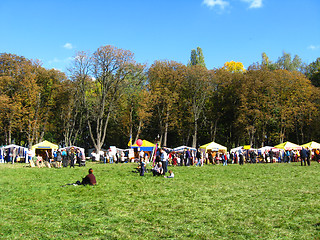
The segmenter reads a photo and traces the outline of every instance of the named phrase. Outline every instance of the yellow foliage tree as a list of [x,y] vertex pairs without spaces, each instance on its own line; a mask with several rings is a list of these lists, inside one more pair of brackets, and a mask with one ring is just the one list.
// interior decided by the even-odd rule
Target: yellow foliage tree
[[236,72],[245,72],[245,69],[242,63],[241,62],[229,61],[231,62],[227,62],[224,64],[224,68],[228,71],[235,73]]

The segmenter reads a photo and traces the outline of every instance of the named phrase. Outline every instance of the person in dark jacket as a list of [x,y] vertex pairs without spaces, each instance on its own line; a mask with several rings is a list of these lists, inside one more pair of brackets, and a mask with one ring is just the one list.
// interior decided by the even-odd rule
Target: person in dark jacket
[[81,185],[96,185],[96,179],[93,173],[93,169],[91,167],[89,170],[89,174],[84,178],[82,180]]
[[[307,150],[304,148],[302,148],[300,152],[301,164],[302,167],[303,165],[303,161],[304,163],[305,167],[306,165],[306,161],[308,156],[307,155]],[[308,165],[310,165],[310,162],[308,162]]]

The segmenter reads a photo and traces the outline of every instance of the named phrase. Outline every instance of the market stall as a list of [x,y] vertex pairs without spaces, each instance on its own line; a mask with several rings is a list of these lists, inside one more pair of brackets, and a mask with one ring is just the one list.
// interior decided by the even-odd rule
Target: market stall
[[282,143],[275,146],[273,147],[275,148],[285,150],[301,150],[302,148],[302,147],[296,144],[292,143],[288,141],[283,143]]
[[177,152],[182,152],[185,150],[183,149],[188,149],[190,151],[196,151],[196,148],[194,148],[186,146],[178,146],[180,147],[173,148],[172,151]]
[[[138,140],[135,144],[131,145],[131,149],[133,149],[135,153],[135,157],[138,158],[139,152],[142,150],[147,156],[149,160],[150,158],[152,153],[156,145],[146,140],[142,140],[138,139]],[[140,142],[141,141],[143,142]]]
[[301,147],[308,148],[313,150],[316,149],[320,149],[320,143],[314,142],[316,141],[311,141],[311,142],[301,145]]
[[53,156],[53,152],[59,149],[58,145],[57,145],[45,140],[46,141],[44,141],[32,146],[31,150],[35,153],[35,156],[40,156],[44,159],[46,159],[46,151],[48,152],[49,158],[52,158]]
[[0,163],[8,162],[12,162],[14,159],[14,162],[26,162],[26,164],[28,160],[27,158],[28,152],[28,148],[23,147],[18,145],[12,144],[4,146],[3,145],[0,149]]
[[202,149],[206,152],[210,150],[211,151],[216,152],[220,151],[221,152],[225,152],[227,151],[227,147],[226,147],[214,142],[210,142],[210,143],[200,146],[200,149]]

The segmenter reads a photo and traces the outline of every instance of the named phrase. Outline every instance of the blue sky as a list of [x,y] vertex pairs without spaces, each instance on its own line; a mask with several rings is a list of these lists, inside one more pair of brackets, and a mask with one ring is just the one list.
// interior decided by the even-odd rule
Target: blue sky
[[266,52],[270,59],[274,61],[282,55],[283,51],[300,56],[304,62],[310,63],[320,56],[320,0],[314,0],[140,0],[103,0],[0,0],[0,52],[12,53],[31,59],[39,59],[45,68],[54,68],[65,71],[76,51],[89,51],[93,52],[99,47],[105,45],[111,45],[132,51],[135,55],[136,61],[150,65],[156,60],[173,60],[187,65],[192,50],[199,46],[203,49],[206,64],[209,69],[220,67],[227,61],[240,61],[247,67],[253,63],[261,60],[261,52]]

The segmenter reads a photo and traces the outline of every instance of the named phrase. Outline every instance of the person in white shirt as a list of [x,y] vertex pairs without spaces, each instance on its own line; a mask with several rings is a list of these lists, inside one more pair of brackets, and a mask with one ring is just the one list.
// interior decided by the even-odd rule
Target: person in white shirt
[[161,160],[164,174],[167,172],[168,159],[168,155],[164,149],[163,148],[160,150],[161,154],[160,158]]
[[169,170],[169,174],[171,175],[167,176],[164,176],[164,178],[174,178],[174,174],[172,170]]
[[143,160],[145,156],[144,157],[144,152],[142,149],[139,154],[139,160],[142,161]]

